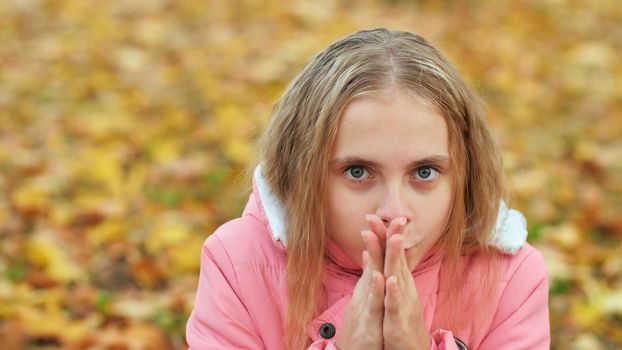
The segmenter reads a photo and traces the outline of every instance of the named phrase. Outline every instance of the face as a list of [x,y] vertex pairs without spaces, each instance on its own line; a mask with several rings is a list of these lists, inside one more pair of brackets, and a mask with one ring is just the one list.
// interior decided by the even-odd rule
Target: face
[[348,105],[341,119],[330,163],[328,195],[328,235],[351,260],[361,265],[361,255],[364,247],[360,232],[369,228],[365,216],[369,214],[377,214],[386,225],[399,216],[408,220],[403,232],[409,266],[412,271],[418,262],[439,239],[446,225],[453,195],[452,166],[449,155],[448,134],[446,122],[431,106],[407,93],[392,89],[376,95],[357,98]]

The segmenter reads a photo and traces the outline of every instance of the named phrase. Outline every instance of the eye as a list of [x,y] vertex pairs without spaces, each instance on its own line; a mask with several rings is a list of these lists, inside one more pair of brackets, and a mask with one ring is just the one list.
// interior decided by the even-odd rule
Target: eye
[[414,175],[414,177],[418,180],[426,181],[430,181],[434,179],[439,173],[440,172],[432,167],[426,166],[425,166],[416,169]]
[[345,173],[348,178],[352,180],[358,181],[363,180],[369,177],[370,175],[368,170],[363,166],[357,165],[356,165],[348,167],[345,171]]

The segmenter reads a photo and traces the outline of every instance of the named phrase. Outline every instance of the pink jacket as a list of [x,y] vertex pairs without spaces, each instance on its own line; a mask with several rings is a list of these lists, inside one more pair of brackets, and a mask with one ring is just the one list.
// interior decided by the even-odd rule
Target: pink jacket
[[[285,240],[283,220],[280,216],[280,206],[256,171],[254,189],[242,217],[224,224],[208,237],[202,249],[200,278],[194,309],[187,323],[186,336],[192,350],[241,349],[282,349],[283,329],[286,300],[285,277]],[[503,260],[502,277],[495,283],[499,291],[494,299],[482,301],[492,306],[491,311],[473,316],[474,323],[455,334],[451,330],[433,329],[433,323],[438,295],[443,293],[438,284],[440,265],[438,254],[430,253],[413,272],[427,327],[431,337],[431,349],[462,350],[461,341],[470,349],[549,349],[548,282],[541,254],[525,242],[526,234],[522,214],[501,206],[493,243],[509,253]],[[329,243],[328,252],[331,257],[325,265],[324,282],[324,296],[320,306],[323,311],[308,325],[308,333],[313,342],[309,349],[336,349],[333,343],[335,336],[324,340],[320,327],[330,324],[339,332],[344,312],[358,278],[355,265],[334,244]],[[469,276],[476,276],[481,266],[476,262],[469,264]],[[463,288],[477,288],[478,284],[476,279]]]

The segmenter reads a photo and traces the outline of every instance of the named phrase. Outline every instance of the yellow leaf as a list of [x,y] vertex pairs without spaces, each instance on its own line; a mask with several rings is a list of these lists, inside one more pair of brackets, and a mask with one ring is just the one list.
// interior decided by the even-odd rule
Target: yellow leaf
[[17,310],[17,314],[22,323],[25,327],[28,334],[40,337],[43,336],[54,336],[62,332],[69,322],[68,316],[61,308],[62,291],[58,289],[53,289],[49,290],[26,290],[26,294],[23,297],[23,302],[18,305]]
[[61,226],[65,226],[69,224],[73,218],[74,210],[72,205],[64,204],[56,204],[51,208],[50,221],[56,225]]
[[597,337],[593,334],[587,333],[582,333],[574,340],[572,348],[578,350],[599,350],[603,348]]
[[167,267],[169,272],[173,275],[184,274],[198,271],[200,263],[200,255],[203,242],[203,239],[196,236],[192,236],[185,241],[178,244],[171,248],[170,253],[170,263]]
[[243,107],[236,103],[226,102],[217,106],[214,113],[214,120],[209,126],[209,136],[211,140],[222,141],[227,141],[233,138],[238,138],[242,136],[248,124],[248,112]]
[[573,248],[577,246],[580,242],[581,236],[578,228],[574,224],[570,223],[564,223],[558,226],[548,226],[542,229],[542,234],[555,243],[565,248]]
[[23,210],[30,210],[47,211],[51,204],[47,191],[43,188],[35,183],[27,183],[17,188],[12,195],[12,199],[15,206]]
[[594,298],[588,301],[578,300],[571,300],[571,313],[574,319],[580,325],[587,328],[592,326],[600,320],[602,316],[602,306],[600,300]]
[[110,304],[110,309],[111,313],[133,319],[147,319],[152,316],[159,305],[154,305],[153,300],[149,300],[145,298],[130,298],[128,295],[122,298],[118,298]]
[[178,140],[170,139],[161,139],[157,140],[154,140],[150,147],[150,152],[155,161],[160,164],[167,163],[178,159],[181,152],[181,148]]
[[547,178],[550,176],[545,169],[532,169],[530,170],[518,171],[511,175],[510,179],[512,187],[516,192],[524,196],[534,195],[542,192],[546,187]]
[[61,310],[56,310],[53,312],[48,311],[44,312],[38,309],[31,307],[22,307],[19,313],[19,316],[29,334],[40,337],[45,336],[54,336],[58,334],[61,334],[68,324],[68,320]]
[[89,230],[88,229],[87,235],[89,239],[93,244],[97,245],[126,237],[127,232],[127,228],[123,221],[116,219],[112,219],[104,222]]
[[146,243],[147,251],[152,254],[156,254],[162,251],[167,247],[185,242],[190,236],[189,228],[181,222],[172,221],[168,222],[165,221],[158,224],[148,237]]
[[228,141],[226,145],[225,152],[228,157],[232,160],[241,164],[247,164],[250,160],[253,153],[251,147],[248,143],[236,138],[233,138]]
[[140,71],[145,67],[149,57],[145,54],[144,50],[139,49],[135,47],[121,47],[114,51],[114,59],[119,67],[127,71]]
[[0,318],[4,319],[8,318],[14,314],[15,308],[15,300],[20,297],[15,293],[18,289],[11,283],[4,279],[0,279]]
[[110,192],[119,195],[122,191],[123,173],[119,156],[114,149],[100,148],[86,148],[70,166],[75,178],[81,178],[103,183]]
[[70,259],[57,241],[47,232],[37,234],[28,240],[26,247],[26,258],[30,263],[43,268],[48,276],[55,280],[62,282],[67,282],[82,279],[84,275],[81,267]]
[[560,279],[565,280],[569,279],[572,275],[572,268],[566,256],[560,252],[557,248],[552,245],[539,245],[537,248],[543,255],[548,275],[551,280],[559,278]]
[[618,316],[622,315],[622,289],[618,289],[616,290],[607,292],[604,297],[603,304],[603,311],[607,314],[618,315]]

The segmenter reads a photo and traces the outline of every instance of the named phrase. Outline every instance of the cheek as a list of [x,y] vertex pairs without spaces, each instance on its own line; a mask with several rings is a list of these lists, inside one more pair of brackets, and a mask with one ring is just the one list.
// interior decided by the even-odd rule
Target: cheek
[[328,214],[329,234],[332,238],[337,238],[341,236],[352,236],[352,231],[359,227],[361,223],[365,223],[364,218],[365,214],[362,210],[356,206],[356,202],[350,201],[345,201],[337,201],[331,202],[330,209]]
[[345,191],[332,190],[329,196],[328,229],[328,235],[339,247],[346,254],[354,261],[359,261],[363,245],[360,235],[360,231],[367,228],[367,224],[365,220],[365,215],[373,212],[366,208],[364,201],[358,200]]
[[439,238],[446,226],[452,202],[451,188],[449,186],[446,190],[440,191],[435,195],[428,198],[424,201],[417,203],[416,215],[415,220],[415,224],[424,234],[424,239],[435,242]]
[[364,221],[364,216],[369,213],[365,207],[365,201],[363,201],[353,193],[347,189],[337,186],[329,192],[329,211],[328,215],[330,220],[337,226],[342,227],[350,227],[354,222]]

